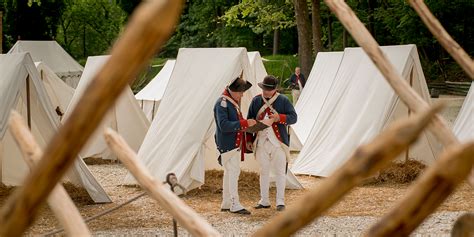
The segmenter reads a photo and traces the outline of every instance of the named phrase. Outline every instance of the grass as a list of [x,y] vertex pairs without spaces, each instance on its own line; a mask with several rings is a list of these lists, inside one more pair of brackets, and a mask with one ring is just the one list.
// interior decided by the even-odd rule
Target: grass
[[291,55],[269,55],[262,57],[267,60],[263,62],[268,74],[275,76],[280,80],[280,87],[288,87],[289,83],[289,77],[293,74],[295,66],[298,66],[298,57]]

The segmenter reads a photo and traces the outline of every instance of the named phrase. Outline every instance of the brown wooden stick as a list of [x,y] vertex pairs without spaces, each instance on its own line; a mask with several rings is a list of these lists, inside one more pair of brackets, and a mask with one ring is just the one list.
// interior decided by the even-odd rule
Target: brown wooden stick
[[154,1],[143,1],[134,13],[124,33],[114,46],[111,52],[111,57],[87,88],[88,93],[83,95],[69,118],[54,136],[45,150],[44,155],[37,166],[25,180],[25,185],[13,193],[2,208],[0,215],[0,236],[19,236],[32,222],[39,206],[46,198],[55,185],[73,163],[78,153],[97,126],[109,108],[127,85],[133,80],[144,67],[147,62],[169,37],[178,19],[184,0],[156,0]]
[[[89,236],[91,235],[88,228],[79,212],[71,199],[61,184],[57,184],[52,191],[48,198],[48,203],[51,209],[63,227],[68,236]],[[19,113],[12,111],[9,122],[10,130],[21,151],[22,151],[23,157],[27,164],[30,168],[34,167],[41,157],[43,153],[28,128],[25,122]]]
[[436,18],[425,4],[423,0],[409,0],[410,5],[414,8],[422,20],[438,41],[448,52],[460,65],[469,76],[474,81],[474,62],[471,58],[457,42],[453,39]]
[[133,175],[140,184],[148,193],[154,199],[167,211],[172,214],[175,219],[188,230],[191,235],[196,236],[220,236],[220,234],[208,223],[197,214],[193,209],[188,206],[178,197],[167,188],[160,182],[155,180],[143,164],[140,163],[135,152],[131,149],[122,137],[110,128],[108,128],[104,133],[107,144],[114,152],[124,165]]
[[453,227],[451,234],[452,237],[470,237],[474,236],[474,213],[466,213],[457,219]]
[[306,194],[295,204],[272,220],[261,229],[256,232],[253,236],[290,236],[303,227],[311,222],[332,206],[353,188],[382,168],[386,166],[411,144],[417,139],[419,135],[427,126],[441,106],[437,105],[428,111],[402,120],[392,125],[366,145],[360,146],[348,161],[332,175],[323,181],[318,187]]
[[387,214],[377,223],[371,227],[367,235],[370,236],[407,236],[430,214],[443,202],[468,175],[474,162],[474,142],[470,142],[465,144],[451,146],[446,149],[435,164],[429,168],[424,173],[411,188],[407,195]]

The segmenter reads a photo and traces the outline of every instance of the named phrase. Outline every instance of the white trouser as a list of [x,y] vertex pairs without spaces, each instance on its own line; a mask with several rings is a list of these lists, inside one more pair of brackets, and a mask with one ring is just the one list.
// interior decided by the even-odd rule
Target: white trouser
[[240,172],[240,161],[241,157],[240,153],[240,149],[234,149],[234,150],[221,154],[221,160],[223,167],[224,171],[223,180],[223,200],[221,206],[222,209],[228,209],[232,212],[238,211],[245,208],[239,203],[238,187],[238,183]]
[[276,146],[267,139],[266,138],[263,142],[259,142],[257,146],[256,155],[257,160],[260,165],[260,192],[261,198],[259,204],[266,206],[270,205],[269,197],[270,175],[270,170],[275,175],[276,191],[276,205],[285,205],[284,200],[286,180],[286,156],[284,151],[280,146]]
[[296,103],[300,96],[301,92],[301,90],[297,90],[293,89],[292,91],[293,105],[296,105]]

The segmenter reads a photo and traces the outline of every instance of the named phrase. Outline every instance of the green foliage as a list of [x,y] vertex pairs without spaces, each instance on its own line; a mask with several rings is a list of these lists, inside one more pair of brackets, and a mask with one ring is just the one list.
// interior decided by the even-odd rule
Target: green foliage
[[278,78],[280,82],[280,86],[285,88],[289,86],[289,77],[293,74],[295,66],[298,66],[298,57],[295,55],[271,55],[267,56],[264,56],[264,65],[268,74],[274,76]]
[[59,43],[65,47],[67,51],[77,58],[85,58],[90,55],[95,55],[106,54],[108,49],[112,45],[122,28],[126,18],[125,12],[117,5],[113,1],[105,0],[68,0],[67,6],[60,19],[58,26],[58,34],[57,39]]
[[133,92],[137,93],[147,85],[159,72],[161,70],[168,59],[164,58],[153,58],[146,69],[140,74],[131,87]]

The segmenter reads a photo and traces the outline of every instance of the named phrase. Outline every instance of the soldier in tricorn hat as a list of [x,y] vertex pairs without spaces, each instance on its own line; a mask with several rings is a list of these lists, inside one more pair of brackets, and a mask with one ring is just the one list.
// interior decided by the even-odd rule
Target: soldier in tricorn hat
[[240,101],[244,92],[253,85],[249,82],[244,80],[242,75],[234,80],[224,91],[220,98],[216,102],[214,108],[214,116],[216,124],[216,128],[215,139],[218,150],[220,154],[219,158],[219,162],[223,167],[224,171],[223,182],[223,200],[221,206],[221,211],[229,211],[232,213],[248,215],[251,213],[240,204],[238,192],[238,181],[240,173],[240,161],[244,159],[244,154],[246,146],[245,135],[244,129],[253,126],[257,123],[254,119],[248,119],[243,118],[240,108]]

